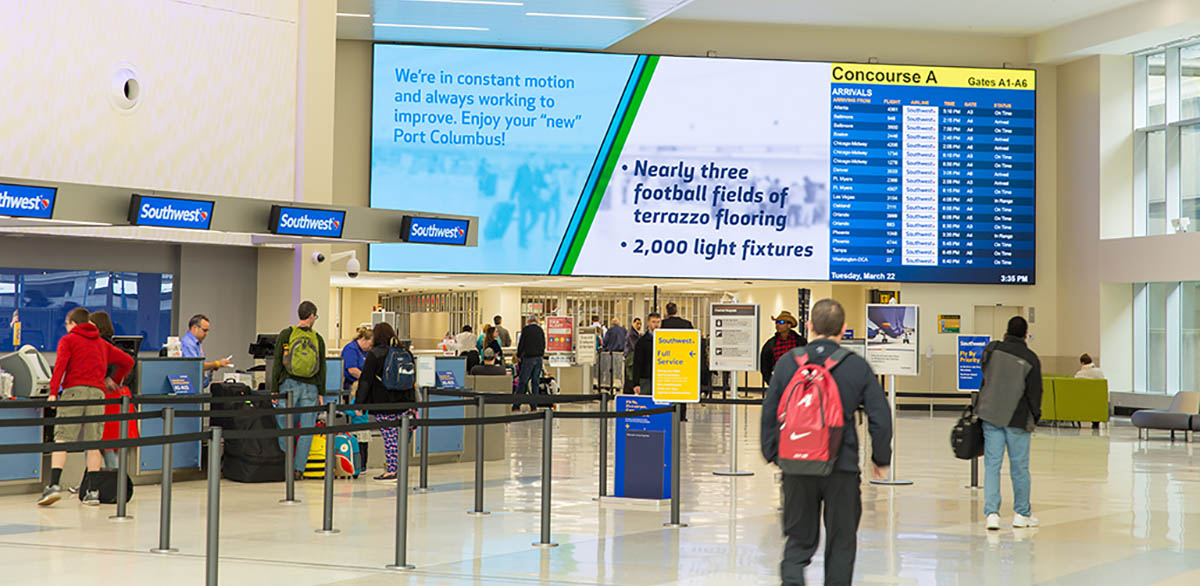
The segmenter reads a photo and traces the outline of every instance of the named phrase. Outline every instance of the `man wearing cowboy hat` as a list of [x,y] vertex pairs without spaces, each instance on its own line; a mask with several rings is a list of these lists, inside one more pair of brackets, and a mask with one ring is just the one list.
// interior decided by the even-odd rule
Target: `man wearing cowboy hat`
[[798,326],[798,320],[787,310],[772,318],[775,324],[776,334],[767,340],[762,349],[760,357],[760,370],[765,386],[770,380],[778,359],[792,349],[798,347],[807,346],[807,340],[794,329]]

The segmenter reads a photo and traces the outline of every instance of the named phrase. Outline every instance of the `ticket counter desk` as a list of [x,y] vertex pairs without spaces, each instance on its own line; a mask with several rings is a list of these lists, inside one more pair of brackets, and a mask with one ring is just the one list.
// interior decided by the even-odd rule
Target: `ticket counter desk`
[[[43,455],[38,453],[0,455],[0,495],[29,493],[40,491],[42,487],[42,471],[48,469],[48,458],[43,464]],[[0,427],[0,444],[30,444],[43,442],[43,429],[49,428],[35,427]],[[8,408],[0,409],[0,419],[38,418],[43,417],[44,409],[39,408]],[[29,399],[17,398],[8,402],[18,402]]]
[[[146,397],[156,396],[193,395],[203,392],[203,358],[164,357],[139,358],[138,367],[138,387],[134,392],[135,396]],[[132,471],[135,483],[153,483],[161,480],[162,445],[138,447],[136,461]],[[173,468],[177,471],[200,473],[201,451],[201,441],[173,444]],[[177,415],[174,420],[174,434],[194,433],[203,431],[204,419],[199,417],[181,417]],[[207,409],[207,405],[192,403],[159,403],[147,402],[140,405],[140,411],[156,411],[166,407],[173,407],[177,413],[188,410],[195,411]],[[163,422],[159,417],[140,421],[140,437],[154,437],[163,435]],[[186,381],[187,390],[184,394],[181,386],[176,391],[176,384],[182,385]]]

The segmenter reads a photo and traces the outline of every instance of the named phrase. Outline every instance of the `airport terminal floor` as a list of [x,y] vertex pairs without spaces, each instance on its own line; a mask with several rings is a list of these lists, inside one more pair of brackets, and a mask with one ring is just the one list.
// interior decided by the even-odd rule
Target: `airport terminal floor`
[[[297,483],[299,506],[280,506],[283,483],[248,485],[222,481],[221,578],[228,584],[345,584],[689,584],[776,584],[782,546],[774,471],[758,456],[758,407],[742,409],[739,442],[742,466],[756,475],[736,480],[711,474],[728,466],[728,407],[709,405],[693,408],[683,436],[682,504],[684,529],[662,528],[669,511],[595,503],[598,472],[597,421],[556,419],[553,464],[553,539],[562,546],[546,550],[530,547],[538,538],[542,427],[539,422],[507,423],[506,459],[487,465],[485,499],[492,516],[471,518],[473,464],[431,465],[429,493],[411,496],[407,561],[417,568],[402,575],[385,569],[394,549],[395,488],[368,479],[377,472],[335,482],[335,535],[320,535],[322,481]],[[969,465],[951,457],[946,438],[955,419],[951,414],[902,411],[898,419],[898,477],[914,481],[912,486],[890,488],[864,485],[856,584],[912,584],[1179,585],[1199,583],[1200,484],[1193,445],[1161,435],[1142,441],[1126,420],[1115,420],[1109,430],[1040,427],[1032,441],[1033,511],[1042,520],[1040,529],[1011,529],[1011,491],[1004,486],[1003,530],[988,533],[983,527],[982,492],[968,489]],[[33,495],[0,497],[0,560],[11,583],[140,585],[196,583],[204,571],[205,482],[176,483],[172,542],[180,554],[150,554],[158,529],[158,486],[139,487],[129,507],[133,522],[111,522],[112,506],[89,508],[69,498],[47,509],[34,506]],[[820,552],[809,569],[810,583],[823,583]],[[592,409],[565,405],[562,410]]]

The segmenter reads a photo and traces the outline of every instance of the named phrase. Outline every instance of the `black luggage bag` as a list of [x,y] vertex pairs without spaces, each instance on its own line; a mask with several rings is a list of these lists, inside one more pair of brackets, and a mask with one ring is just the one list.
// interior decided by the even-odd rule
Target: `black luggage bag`
[[[284,461],[285,457],[276,437],[271,438],[225,439],[222,457],[222,475],[229,480],[248,483],[279,482],[285,479]],[[216,410],[232,411],[273,408],[268,394],[253,391],[248,386],[237,383],[212,383],[210,390],[214,397],[244,397],[245,401],[223,402],[214,402],[212,408]],[[278,430],[275,416],[271,414],[211,417],[211,425],[228,430]]]

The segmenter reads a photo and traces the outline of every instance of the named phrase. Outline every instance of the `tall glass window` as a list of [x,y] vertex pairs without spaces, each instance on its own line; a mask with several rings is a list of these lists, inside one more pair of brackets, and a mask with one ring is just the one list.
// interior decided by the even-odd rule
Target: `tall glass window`
[[1189,231],[1200,231],[1200,43],[1192,43],[1138,56],[1135,63],[1135,91],[1138,107],[1135,111],[1136,154],[1135,167],[1140,178],[1134,200],[1144,213],[1145,223],[1135,228],[1135,235],[1155,235],[1175,232],[1178,218],[1190,219]]
[[1146,235],[1157,235],[1167,233],[1168,218],[1167,207],[1166,171],[1167,167],[1166,130],[1158,130],[1147,133],[1146,174],[1147,224]]
[[1200,44],[1180,47],[1180,86],[1179,90],[1180,106],[1180,120],[1186,120],[1200,118]]
[[1200,282],[1186,282],[1181,285],[1181,338],[1180,351],[1180,390],[1200,390],[1200,326]]
[[1146,82],[1145,87],[1147,106],[1146,124],[1151,125],[1163,124],[1166,120],[1166,54],[1161,52],[1146,56]]
[[1146,313],[1147,317],[1146,379],[1146,393],[1167,393],[1167,298],[1174,283],[1150,283],[1147,287],[1148,292]]

